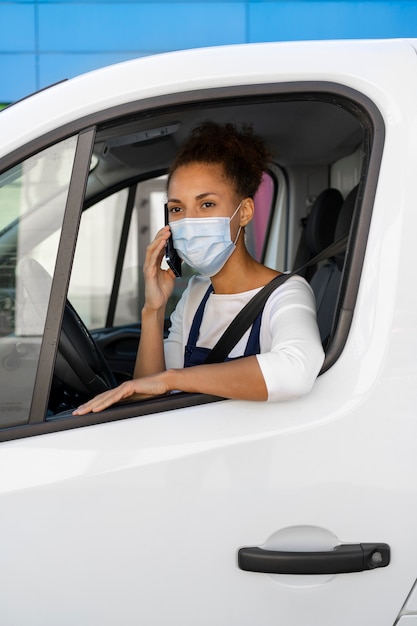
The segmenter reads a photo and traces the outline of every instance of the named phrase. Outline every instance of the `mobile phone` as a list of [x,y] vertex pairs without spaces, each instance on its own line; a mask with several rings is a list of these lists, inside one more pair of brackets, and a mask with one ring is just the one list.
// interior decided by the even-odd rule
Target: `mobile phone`
[[[170,235],[165,248],[165,258],[168,265],[173,272],[176,277],[181,277],[182,273],[181,268],[182,261],[175,248],[173,242],[172,235]],[[167,202],[164,206],[165,216],[165,224],[169,224],[168,213],[168,207]]]

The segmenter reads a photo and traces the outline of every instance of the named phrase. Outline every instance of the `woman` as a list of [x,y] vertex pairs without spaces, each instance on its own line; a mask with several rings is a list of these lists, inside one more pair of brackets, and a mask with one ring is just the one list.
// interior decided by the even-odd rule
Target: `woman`
[[[222,363],[204,364],[204,358],[243,306],[265,285],[280,273],[257,262],[249,253],[245,245],[244,230],[254,215],[254,197],[268,164],[269,154],[262,141],[248,129],[239,130],[229,123],[223,126],[208,122],[196,129],[180,151],[170,171],[168,182],[168,205],[169,225],[160,230],[148,248],[144,265],[145,287],[145,302],[142,312],[141,336],[133,379],[94,398],[74,411],[74,416],[99,411],[117,402],[163,394],[175,390],[206,393],[228,398],[248,400],[289,400],[303,395],[311,389],[323,362],[324,355],[317,326],[314,295],[307,282],[299,276],[291,277],[270,296],[262,313],[231,352],[227,361]],[[165,308],[174,286],[175,276],[171,269],[161,269],[166,243],[171,235],[179,255],[199,274],[192,278],[171,318],[171,326],[168,338],[163,340]]]

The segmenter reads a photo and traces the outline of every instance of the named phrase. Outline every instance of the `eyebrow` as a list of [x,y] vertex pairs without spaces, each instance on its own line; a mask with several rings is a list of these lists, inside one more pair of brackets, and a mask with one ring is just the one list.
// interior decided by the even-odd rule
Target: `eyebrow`
[[[208,196],[215,196],[219,197],[219,194],[215,192],[205,192],[201,194],[200,194],[195,197],[195,200],[199,200],[203,199]],[[168,198],[167,202],[176,202],[180,203],[183,202],[179,199],[175,198]]]

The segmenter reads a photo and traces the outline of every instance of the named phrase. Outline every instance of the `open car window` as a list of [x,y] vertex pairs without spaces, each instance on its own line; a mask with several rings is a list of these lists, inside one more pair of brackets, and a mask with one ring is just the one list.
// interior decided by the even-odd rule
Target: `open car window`
[[[49,199],[42,200],[43,206],[32,205],[48,228],[36,231],[39,239],[31,251],[21,247],[26,222],[18,217],[26,208],[2,210],[1,262],[8,272],[2,275],[2,323],[5,328],[12,319],[22,257],[29,257],[52,277],[58,250],[75,245],[69,280],[67,300],[52,308],[47,290],[43,298],[43,324],[50,314],[56,322],[57,311],[64,310],[63,322],[55,347],[49,347],[48,367],[53,367],[47,405],[37,421],[48,420],[45,430],[53,430],[215,401],[198,394],[182,394],[110,408],[104,416],[71,417],[72,410],[86,399],[131,377],[141,333],[140,312],[144,302],[143,264],[147,246],[162,225],[167,171],[178,149],[193,128],[205,119],[249,125],[267,141],[273,156],[255,201],[256,217],[244,236],[254,258],[279,271],[294,270],[300,258],[304,261],[319,251],[314,247],[318,240],[316,217],[323,193],[336,190],[341,201],[326,208],[326,245],[341,234],[348,237],[348,246],[337,259],[327,260],[306,274],[319,304],[326,358],[323,371],[331,367],[343,350],[352,319],[371,214],[371,205],[362,206],[363,189],[375,187],[384,133],[375,134],[377,111],[368,100],[361,101],[360,94],[345,88],[318,84],[315,90],[270,86],[263,95],[250,96],[250,88],[238,88],[240,98],[215,91],[186,104],[153,107],[124,115],[122,106],[117,115],[101,112],[96,124],[91,127],[92,141],[84,155],[86,187],[74,182],[73,166],[75,139],[62,141],[16,166],[5,181],[3,197],[27,198],[28,183],[18,183],[25,193],[16,192],[16,174],[47,158],[53,159],[54,176],[46,176],[50,168],[40,166],[29,175],[32,183],[46,177],[50,186],[59,184],[51,220],[48,216]],[[39,327],[36,341],[30,341],[30,359],[12,330],[1,338],[2,355],[11,363],[16,351],[25,351],[24,361],[31,373],[26,376],[25,408],[14,413],[11,425],[25,423],[35,382],[43,326]],[[76,241],[61,229],[67,199],[80,221]],[[168,333],[169,318],[192,272],[185,267],[166,312],[165,329]],[[330,260],[335,279],[330,300],[322,299],[322,275],[328,273]],[[20,355],[16,373],[11,366],[1,384],[8,386],[11,380],[20,381],[23,365]],[[13,407],[21,382],[10,384],[8,407]],[[15,233],[15,257],[10,265],[8,228]],[[346,202],[350,206],[338,231],[336,216]],[[82,202],[66,195],[71,180]]]

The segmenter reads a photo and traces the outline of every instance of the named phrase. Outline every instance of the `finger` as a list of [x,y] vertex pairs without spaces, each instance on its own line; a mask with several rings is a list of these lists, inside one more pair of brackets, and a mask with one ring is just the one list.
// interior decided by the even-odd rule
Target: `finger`
[[173,271],[169,266],[167,270],[165,271],[174,282],[176,278],[176,276]]
[[91,412],[99,412],[120,401],[131,395],[133,390],[131,392],[125,382],[122,385],[98,395],[86,403],[78,407],[73,413],[73,415],[84,415]]
[[160,230],[160,234],[151,242],[147,248],[145,258],[144,265],[144,269],[148,270],[152,268],[160,269],[161,262],[165,252],[165,248],[167,241],[169,237],[169,230],[162,232]]
[[170,229],[168,225],[167,225],[158,231],[158,232],[154,239],[150,244],[148,247],[152,250],[156,249],[160,249],[161,246],[165,246],[171,234]]
[[168,237],[170,232],[170,228],[169,225],[166,225],[160,229],[157,233],[155,237],[155,239],[159,238],[160,237]]
[[92,413],[98,412],[117,402],[118,400],[112,396],[107,396],[100,399],[96,398],[84,404],[79,406],[76,410],[72,411],[74,416],[80,416],[89,413],[94,412]]

